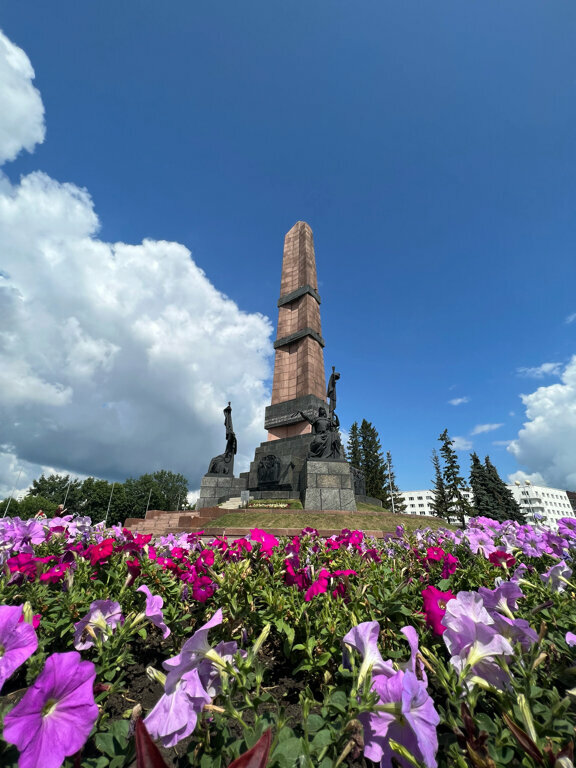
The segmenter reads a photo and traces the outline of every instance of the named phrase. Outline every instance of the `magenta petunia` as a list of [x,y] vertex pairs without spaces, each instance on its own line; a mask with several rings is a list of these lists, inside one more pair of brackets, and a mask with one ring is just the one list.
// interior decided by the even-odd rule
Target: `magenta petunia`
[[261,552],[267,557],[271,555],[275,547],[279,545],[278,539],[274,536],[261,529],[250,529],[250,536],[251,540],[261,545]]
[[82,661],[79,653],[73,652],[49,655],[41,673],[19,703],[5,716],[3,737],[8,742],[16,745],[20,753],[18,768],[59,768],[66,757],[74,754],[80,750],[88,738],[98,715],[98,708],[94,701],[93,687],[95,678],[95,668],[91,661]]
[[0,606],[0,689],[8,678],[37,650],[38,640],[33,627],[23,620],[23,606]]
[[315,582],[312,583],[305,593],[305,601],[308,602],[315,596],[327,592],[330,576],[330,572],[326,569],[321,569]]
[[426,618],[426,622],[437,635],[442,635],[447,628],[441,623],[446,611],[446,606],[448,601],[456,597],[450,590],[444,592],[431,585],[421,591],[423,602],[423,607]]

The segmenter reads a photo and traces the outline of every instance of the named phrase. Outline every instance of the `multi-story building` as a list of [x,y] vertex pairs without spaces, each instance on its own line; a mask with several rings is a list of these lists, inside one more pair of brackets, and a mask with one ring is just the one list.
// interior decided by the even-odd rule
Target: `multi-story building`
[[[533,484],[527,482],[520,484],[513,484],[507,486],[519,504],[529,523],[539,522],[554,526],[561,517],[571,517],[575,514],[566,491]],[[434,515],[433,506],[434,495],[432,490],[426,490],[405,491],[400,494],[403,498],[406,506],[406,513],[416,515]],[[472,490],[463,490],[463,495],[471,505],[475,504]]]
[[[400,493],[404,500],[407,514],[420,515],[433,515],[434,513],[432,504],[434,499],[433,490],[417,490],[415,491],[406,491]],[[461,493],[472,504],[473,502],[473,495],[471,491],[466,490]]]
[[555,525],[560,518],[573,516],[574,514],[567,491],[533,484],[528,481],[524,483],[519,483],[507,486],[512,492],[516,500],[519,504],[529,523],[539,521],[546,524]]

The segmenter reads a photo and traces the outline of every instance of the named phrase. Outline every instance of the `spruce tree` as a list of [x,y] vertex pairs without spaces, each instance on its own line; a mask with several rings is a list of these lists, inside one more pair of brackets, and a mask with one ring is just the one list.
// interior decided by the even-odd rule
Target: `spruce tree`
[[438,438],[442,445],[440,449],[444,462],[444,466],[443,477],[447,495],[449,500],[451,512],[455,514],[462,526],[465,526],[465,516],[472,514],[472,508],[462,492],[465,488],[464,480],[460,473],[460,469],[456,453],[453,447],[453,442],[448,435],[447,428]]
[[362,458],[359,425],[356,421],[351,425],[347,447],[347,454],[349,463],[354,467],[358,469],[362,469]]
[[385,483],[385,465],[378,433],[372,424],[364,419],[361,424],[360,429],[361,453],[361,468],[364,472],[366,484],[366,495],[382,500],[383,507],[390,508],[389,500]]
[[499,516],[495,518],[501,521],[508,520],[512,520],[524,524],[526,519],[512,493],[500,477],[496,468],[491,462],[489,456],[485,456],[485,471],[489,486],[489,490],[494,500],[494,504],[498,509]]
[[493,491],[493,482],[489,476],[486,468],[481,462],[475,451],[471,456],[470,484],[474,495],[474,507],[479,515],[498,520],[502,520],[502,511],[499,507],[497,500]]
[[395,479],[395,473],[393,469],[391,453],[387,450],[386,457],[386,464],[385,468],[386,472],[386,486],[391,507],[396,514],[401,514],[406,512],[406,505],[403,497],[400,492]]
[[432,508],[435,515],[449,521],[450,519],[450,505],[444,482],[440,461],[437,451],[434,449],[432,453],[432,462],[434,467],[435,473]]

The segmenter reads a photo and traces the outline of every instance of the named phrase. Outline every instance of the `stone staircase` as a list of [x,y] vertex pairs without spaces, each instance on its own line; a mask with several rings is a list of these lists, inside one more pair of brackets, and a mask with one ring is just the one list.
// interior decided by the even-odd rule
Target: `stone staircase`
[[219,508],[225,510],[233,510],[241,508],[242,504],[241,497],[235,497],[229,499],[225,502],[219,505]]
[[186,511],[173,511],[149,510],[144,519],[134,518],[125,519],[124,527],[130,529],[133,533],[150,534],[154,536],[163,536],[169,533],[177,534],[202,530],[213,520],[226,513],[219,507],[211,507],[198,510]]

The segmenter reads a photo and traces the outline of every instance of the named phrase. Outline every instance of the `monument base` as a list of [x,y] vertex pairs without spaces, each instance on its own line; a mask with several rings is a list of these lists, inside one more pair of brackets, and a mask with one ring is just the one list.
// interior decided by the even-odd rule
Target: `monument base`
[[241,496],[241,492],[247,490],[247,478],[243,477],[235,478],[232,476],[220,474],[205,474],[201,481],[200,496],[196,503],[196,510],[217,506],[231,498]]
[[357,511],[354,492],[354,486],[350,466],[347,461],[323,460],[315,460],[309,459],[306,463],[305,489],[303,505],[305,510],[332,510]]

